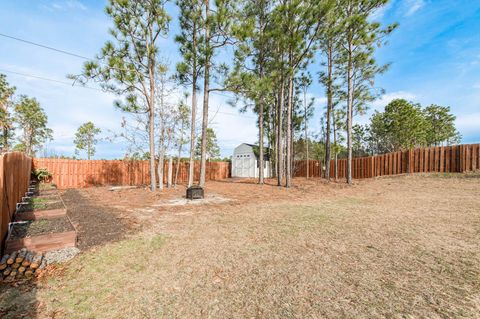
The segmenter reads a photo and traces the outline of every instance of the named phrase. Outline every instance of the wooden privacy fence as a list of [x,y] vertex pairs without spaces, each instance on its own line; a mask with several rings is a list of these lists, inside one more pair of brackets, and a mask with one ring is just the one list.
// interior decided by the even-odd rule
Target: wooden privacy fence
[[[402,151],[367,157],[354,158],[352,162],[352,178],[357,179],[370,178],[378,176],[395,175],[409,173],[436,172],[465,172],[480,169],[480,144],[470,144],[466,145],[446,146],[414,149],[406,151]],[[319,161],[309,161],[309,168],[310,176],[315,177],[320,177],[322,173],[321,164]],[[295,176],[302,177],[306,176],[306,161],[297,161],[295,164]],[[346,173],[347,159],[340,159],[338,162],[338,178],[346,178]],[[333,159],[330,165],[330,176],[335,177],[335,162]]]
[[0,231],[0,246],[3,247],[3,240],[4,240],[8,230],[8,226],[16,209],[17,202],[20,202],[25,193],[27,192],[30,180],[32,160],[23,153],[17,152],[1,154],[0,157],[0,193],[1,202]]
[[[150,184],[149,169],[149,161],[105,160],[75,160],[63,159],[33,158],[33,165],[34,169],[45,168],[52,174],[52,182],[56,184],[58,188],[62,189],[69,188],[80,188],[92,186],[111,185],[125,185],[138,186]],[[220,180],[230,177],[230,162],[207,162],[206,180]],[[181,162],[179,167],[178,182],[183,183],[188,181],[189,162]],[[199,162],[195,162],[194,179],[199,180]],[[168,172],[168,161],[164,161],[164,181],[166,184]],[[174,160],[173,165],[173,177],[175,176],[176,168],[176,164]]]

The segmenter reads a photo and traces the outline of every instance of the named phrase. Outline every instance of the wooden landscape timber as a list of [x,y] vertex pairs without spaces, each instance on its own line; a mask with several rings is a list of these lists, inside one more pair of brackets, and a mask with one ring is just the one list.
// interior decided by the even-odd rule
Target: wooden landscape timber
[[[76,247],[77,234],[75,228],[66,214],[67,210],[57,190],[49,190],[49,195],[45,196],[43,195],[28,197],[28,200],[37,198],[46,205],[57,204],[61,205],[61,208],[47,209],[43,210],[18,211],[8,215],[8,224],[12,219],[16,219],[16,223],[11,223],[10,232],[9,232],[4,245],[4,250],[8,257],[3,257],[0,264],[0,270],[10,269],[9,273],[14,269],[18,269],[19,273],[24,274],[28,274],[28,267],[35,269],[41,260],[36,260],[33,253],[40,253],[70,247]],[[30,233],[26,232],[21,235],[12,236],[12,231],[19,225],[34,225],[29,223],[34,223],[38,220],[45,220],[54,225],[54,221],[60,221],[60,218],[64,219],[63,223],[65,228],[47,230],[43,229],[38,233]],[[22,188],[29,193],[39,194],[40,185],[33,181],[29,185],[27,180],[26,186]],[[17,200],[22,200],[26,198],[21,195],[21,190]],[[32,168],[28,165],[28,177]],[[17,207],[16,202],[12,207]],[[57,198],[56,202],[51,200]]]
[[[9,282],[19,280],[23,280],[33,278],[33,276],[39,274],[46,265],[46,261],[42,254],[29,251],[25,249],[22,249],[18,251],[13,251],[9,256],[8,254],[4,255],[0,261],[0,281]],[[22,261],[9,264],[7,261],[13,259]]]
[[7,239],[5,246],[5,252],[8,254],[16,251],[22,248],[26,248],[30,251],[37,252],[37,253],[60,249],[68,247],[75,247],[76,245],[77,234],[75,230],[71,231],[46,234],[42,235],[38,235],[25,238],[9,240],[11,239]]
[[15,219],[18,221],[27,221],[43,219],[52,219],[66,216],[67,211],[66,208],[59,208],[61,209],[41,210],[37,210],[22,212],[20,214],[20,212],[15,215]]

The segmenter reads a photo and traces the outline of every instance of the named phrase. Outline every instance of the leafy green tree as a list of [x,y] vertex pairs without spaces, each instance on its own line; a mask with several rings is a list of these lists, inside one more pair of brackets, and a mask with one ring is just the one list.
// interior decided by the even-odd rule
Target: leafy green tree
[[[218,158],[220,155],[220,148],[219,148],[217,139],[215,131],[211,128],[207,128],[207,138],[206,157],[209,161],[213,159]],[[202,141],[201,137],[198,138],[196,149],[196,156],[200,157],[202,153]]]
[[94,156],[95,152],[95,146],[98,141],[96,137],[101,131],[101,129],[97,127],[90,121],[85,123],[80,126],[75,134],[74,142],[76,149],[75,153],[78,155],[81,150],[86,152],[88,161]]
[[53,130],[47,127],[48,123],[48,118],[38,101],[34,98],[29,98],[23,94],[14,108],[15,112],[15,120],[18,125],[18,127],[22,132],[19,142],[15,149],[23,150],[28,156],[33,156],[39,147],[48,140],[52,139]]
[[460,143],[461,137],[455,126],[455,121],[456,117],[450,113],[450,108],[433,104],[425,108],[423,112],[426,120],[429,124],[429,129],[427,132],[427,144],[430,146],[437,146],[443,143],[447,144],[447,145]]
[[13,104],[13,96],[15,92],[16,88],[9,85],[4,74],[0,74],[0,143],[1,151],[8,151],[10,147],[11,141],[13,137],[13,119],[10,113],[10,109]]
[[116,101],[115,105],[123,111],[141,114],[148,114],[149,150],[150,156],[150,168],[151,190],[156,190],[155,159],[155,78],[157,70],[158,43],[161,37],[166,36],[168,31],[170,18],[165,9],[166,0],[135,1],[131,0],[109,0],[109,5],[104,9],[114,22],[114,27],[109,31],[115,42],[107,41],[96,60],[85,63],[82,76],[72,77],[84,84],[89,78],[98,81],[103,88],[126,98],[122,101]]
[[204,56],[205,50],[201,48],[205,42],[204,36],[201,31],[205,20],[202,15],[203,0],[177,0],[177,4],[180,10],[179,21],[181,32],[175,37],[175,41],[180,45],[180,52],[183,58],[181,62],[177,64],[177,76],[181,84],[191,86],[191,110],[190,133],[190,157],[189,164],[188,187],[193,186],[194,172],[195,138],[197,103],[198,80],[202,73],[202,69],[204,61]]
[[139,153],[141,152],[133,152],[132,154],[124,156],[124,160],[140,161],[149,160],[150,156],[151,155],[147,152]]
[[391,152],[410,149],[416,147],[424,147],[428,145],[427,137],[427,133],[430,129],[430,124],[425,118],[419,104],[413,104],[403,99],[395,99],[385,107],[385,111],[381,113],[377,111],[371,118],[370,133],[372,139],[377,146],[377,151],[384,152]]
[[353,139],[352,147],[352,151],[354,156],[357,157],[361,157],[368,156],[368,129],[369,129],[368,125],[363,126],[363,125],[358,124],[354,124],[352,128],[352,141]]

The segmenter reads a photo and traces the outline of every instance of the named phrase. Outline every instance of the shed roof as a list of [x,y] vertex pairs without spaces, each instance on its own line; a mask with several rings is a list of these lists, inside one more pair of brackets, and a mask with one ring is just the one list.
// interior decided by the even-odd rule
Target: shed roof
[[[243,145],[246,145],[252,148],[252,150],[256,157],[259,157],[259,146],[254,144],[244,143],[243,143],[238,146],[237,147],[237,148]],[[270,148],[266,147],[264,147],[264,158],[268,160],[270,152]]]

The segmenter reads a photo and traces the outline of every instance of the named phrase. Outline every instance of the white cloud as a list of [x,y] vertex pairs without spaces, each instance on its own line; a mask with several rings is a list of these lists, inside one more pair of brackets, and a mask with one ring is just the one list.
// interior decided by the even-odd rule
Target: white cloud
[[408,0],[406,1],[405,2],[405,6],[407,10],[405,14],[407,17],[411,16],[414,14],[423,7],[424,7],[426,3],[425,2],[424,0]]
[[473,113],[469,114],[463,114],[458,116],[456,120],[456,126],[458,130],[462,133],[473,134],[480,134],[480,113]]
[[472,85],[474,86],[471,86],[475,89],[480,89],[480,82],[478,82]]
[[390,1],[385,5],[376,10],[370,17],[370,19],[374,21],[378,21],[383,19],[387,11],[392,7],[395,2],[394,0],[393,0],[391,1]]
[[402,91],[398,91],[396,92],[386,93],[376,100],[371,104],[371,109],[374,110],[383,110],[384,107],[393,100],[398,99],[404,99],[410,101],[414,100],[416,97],[416,95],[410,92]]
[[235,147],[242,143],[256,143],[258,140],[258,130],[256,124],[256,115],[249,110],[245,113],[239,113],[238,109],[231,106],[226,102],[230,99],[224,95],[212,94],[210,96],[210,109],[209,116],[211,120],[209,125],[215,130],[223,156],[230,156],[232,153]]
[[401,91],[386,93],[369,105],[369,108],[365,114],[360,116],[356,116],[354,119],[355,123],[363,125],[370,123],[370,118],[375,111],[383,111],[386,105],[388,105],[392,100],[399,99],[403,99],[411,101],[417,98],[417,96],[411,92]]
[[86,11],[87,7],[80,1],[76,0],[66,0],[64,1],[56,1],[48,4],[44,4],[43,7],[44,8],[50,11],[60,11],[79,10]]

